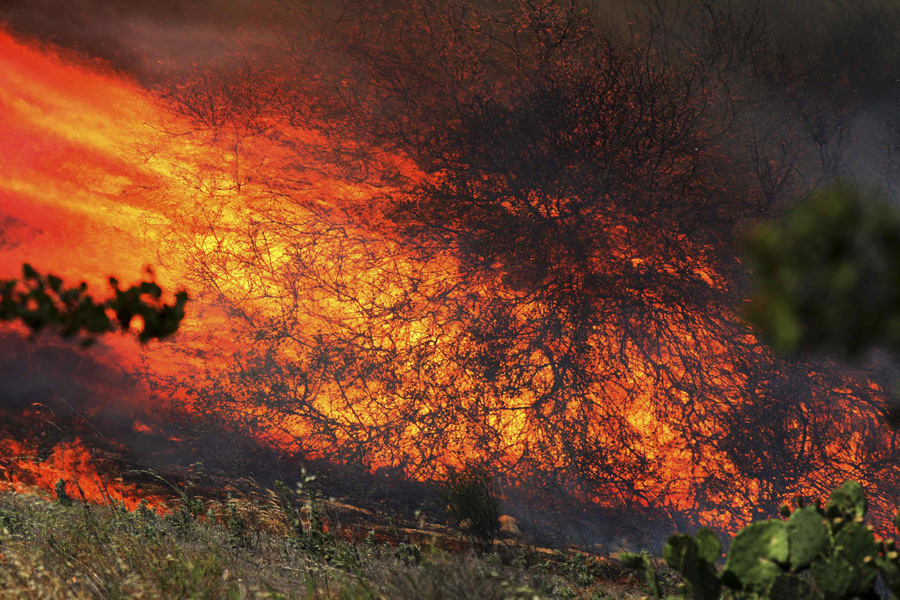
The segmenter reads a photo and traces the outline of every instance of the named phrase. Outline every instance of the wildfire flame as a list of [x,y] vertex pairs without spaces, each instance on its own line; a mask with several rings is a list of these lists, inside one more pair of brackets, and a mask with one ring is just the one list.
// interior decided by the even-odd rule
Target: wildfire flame
[[[884,462],[893,437],[859,398],[883,396],[876,385],[812,370],[801,376],[785,372],[749,333],[721,337],[737,321],[719,304],[715,320],[674,302],[663,288],[634,289],[636,312],[570,332],[565,317],[584,307],[549,304],[520,282],[549,287],[554,280],[536,264],[519,264],[514,277],[497,263],[485,265],[477,280],[467,279],[460,248],[413,248],[387,215],[389,202],[424,184],[440,189],[444,173],[427,171],[401,152],[377,149],[378,170],[362,175],[334,158],[360,151],[360,141],[337,139],[311,127],[277,119],[277,110],[244,122],[223,112],[215,127],[189,114],[167,93],[151,93],[121,75],[51,48],[28,45],[0,32],[0,158],[6,171],[0,183],[0,276],[15,276],[22,262],[95,286],[111,274],[136,273],[151,264],[164,287],[185,284],[198,299],[177,343],[143,350],[125,337],[106,342],[113,351],[105,360],[145,372],[147,401],[158,407],[225,419],[229,426],[286,451],[377,468],[394,467],[423,480],[471,460],[486,460],[513,482],[544,475],[581,501],[608,506],[662,508],[732,532],[756,516],[753,506],[798,494],[816,496],[849,475],[890,497],[891,476],[869,470]],[[625,268],[638,281],[642,274],[686,278],[708,294],[728,287],[703,243],[680,239],[682,260],[673,258],[639,224],[612,215],[605,254],[579,258],[597,278]],[[79,482],[88,500],[117,499],[132,508],[141,494],[119,481],[99,488],[89,451],[78,441],[54,449],[45,461],[17,460],[5,469],[10,485],[51,488],[59,478]],[[771,436],[762,447],[744,448],[735,436],[758,425],[753,411],[773,411],[753,440]],[[0,439],[0,454],[5,460],[34,454],[27,440]],[[794,386],[787,395],[809,395],[785,406],[765,401],[778,386]],[[648,322],[638,310],[652,311],[661,328],[636,338],[627,332]],[[768,470],[795,468],[775,487]],[[758,372],[748,369],[753,360],[773,366]],[[563,205],[540,216],[560,220]],[[197,91],[186,83],[175,99]]]
[[34,489],[54,491],[60,479],[66,482],[66,493],[75,499],[98,503],[117,503],[132,511],[142,504],[148,509],[165,512],[165,502],[161,497],[144,493],[136,485],[125,483],[121,478],[101,475],[97,468],[97,464],[89,449],[78,440],[54,447],[46,458],[40,459],[36,450],[10,439],[0,440],[4,466],[0,468],[4,481],[0,483],[0,489],[9,489],[20,492],[28,492]]

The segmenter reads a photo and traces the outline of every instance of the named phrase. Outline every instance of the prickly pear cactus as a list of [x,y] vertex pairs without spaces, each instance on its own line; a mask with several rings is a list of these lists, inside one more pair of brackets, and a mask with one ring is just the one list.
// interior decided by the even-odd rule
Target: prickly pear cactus
[[705,528],[699,532],[695,539],[688,535],[677,535],[670,537],[663,551],[663,556],[668,565],[681,573],[684,581],[697,600],[719,600],[721,587],[715,565],[720,555],[721,549],[720,543],[714,532]]
[[827,513],[829,517],[834,518],[840,517],[853,519],[863,517],[867,509],[867,504],[862,486],[858,483],[854,481],[848,481],[841,487],[833,491],[830,496],[827,506]]
[[626,554],[621,555],[620,559],[626,567],[637,570],[642,571],[646,578],[647,584],[654,598],[658,600],[662,599],[661,590],[656,571],[652,563],[649,558],[641,554]]
[[806,506],[795,511],[790,517],[787,524],[790,544],[790,561],[791,570],[795,572],[808,567],[814,559],[828,551],[832,544],[830,531],[823,516],[815,506]]
[[783,521],[766,521],[751,524],[738,533],[733,542],[725,564],[722,581],[729,587],[751,591],[762,592],[770,588],[777,577],[784,572],[789,559],[789,530]]
[[[671,536],[662,553],[668,566],[681,574],[683,590],[696,600],[719,600],[725,587],[731,590],[731,597],[777,600],[846,600],[875,597],[875,586],[879,578],[895,597],[900,597],[900,554],[894,540],[877,541],[870,526],[865,525],[866,497],[859,483],[850,481],[832,492],[825,507],[802,505],[792,513],[788,508],[783,513],[787,520],[772,520],[754,523],[744,528],[733,540],[723,568],[716,568],[722,547],[711,530],[702,530],[694,537],[684,534]],[[652,593],[657,600],[662,598],[652,564],[645,560],[635,566],[646,570]],[[894,522],[900,529],[900,510]]]

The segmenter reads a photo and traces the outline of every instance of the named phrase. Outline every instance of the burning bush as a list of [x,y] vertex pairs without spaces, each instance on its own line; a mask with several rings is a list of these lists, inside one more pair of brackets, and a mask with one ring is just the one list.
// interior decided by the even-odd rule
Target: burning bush
[[[744,296],[741,266],[732,249],[734,229],[779,210],[789,197],[845,171],[846,121],[841,107],[815,94],[801,71],[782,65],[760,12],[710,0],[649,6],[619,26],[606,26],[588,2],[458,2],[349,0],[301,10],[289,3],[266,27],[265,51],[228,65],[205,65],[146,97],[114,78],[80,76],[2,38],[11,95],[28,100],[3,104],[22,122],[3,121],[32,147],[38,134],[84,158],[66,184],[97,183],[112,211],[85,207],[81,222],[97,226],[110,214],[122,214],[108,229],[124,228],[191,288],[198,308],[179,347],[129,355],[128,365],[142,370],[153,410],[182,416],[187,434],[239,459],[234,438],[360,471],[384,467],[417,479],[438,479],[476,457],[544,504],[601,508],[622,526],[653,528],[652,515],[682,526],[697,521],[731,531],[793,494],[826,489],[851,476],[872,484],[875,513],[887,523],[886,501],[896,487],[895,432],[880,422],[886,403],[881,380],[822,361],[790,362],[773,356],[732,310]],[[104,131],[90,140],[21,111],[35,104],[51,115],[63,104]],[[9,152],[17,182],[49,172],[43,152]],[[31,219],[31,187],[17,185],[17,220]],[[26,84],[34,72],[53,93],[39,94]]]
[[[825,364],[787,363],[769,354],[734,313],[742,283],[730,243],[735,227],[784,201],[799,163],[818,153],[823,172],[838,168],[841,142],[831,136],[834,122],[821,104],[805,103],[793,124],[820,143],[773,158],[761,137],[740,122],[767,107],[737,102],[748,78],[765,66],[764,25],[752,12],[730,18],[722,9],[641,15],[628,37],[602,27],[583,3],[471,6],[458,12],[434,3],[349,2],[334,23],[328,14],[286,18],[277,31],[291,48],[309,28],[330,32],[312,42],[329,67],[314,72],[304,53],[265,59],[274,63],[221,77],[204,73],[181,83],[172,98],[200,127],[195,144],[212,146],[235,171],[226,177],[209,167],[180,170],[186,188],[206,191],[182,205],[182,228],[171,231],[167,245],[198,291],[233,317],[237,348],[197,383],[174,380],[159,395],[184,399],[185,407],[292,452],[364,468],[399,467],[416,478],[436,478],[474,456],[484,456],[502,478],[536,481],[584,501],[631,510],[666,505],[676,515],[731,529],[787,496],[862,475],[891,482],[890,432],[879,424],[885,398],[876,384]],[[753,150],[742,164],[721,140],[741,136]],[[424,24],[391,38],[401,21]],[[227,128],[219,117],[233,98]]]

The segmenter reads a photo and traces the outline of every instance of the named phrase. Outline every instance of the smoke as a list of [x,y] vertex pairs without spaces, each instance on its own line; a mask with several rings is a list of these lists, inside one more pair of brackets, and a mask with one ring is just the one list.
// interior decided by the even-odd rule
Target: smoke
[[0,362],[0,406],[6,409],[15,410],[35,404],[41,404],[61,408],[64,400],[74,410],[83,411],[101,409],[104,399],[116,398],[115,404],[108,408],[117,412],[124,412],[133,399],[128,390],[134,386],[129,385],[123,372],[110,363],[108,357],[110,350],[102,345],[91,349],[83,349],[74,344],[44,338],[41,343],[10,332],[5,332],[0,335],[0,347],[4,348]]
[[259,4],[253,0],[176,0],[120,2],[112,0],[25,0],[4,3],[0,8],[0,20],[13,32],[23,37],[75,50],[78,54],[103,60],[118,70],[131,74],[144,83],[156,83],[193,67],[212,64],[226,66],[252,40],[266,37],[252,26]]

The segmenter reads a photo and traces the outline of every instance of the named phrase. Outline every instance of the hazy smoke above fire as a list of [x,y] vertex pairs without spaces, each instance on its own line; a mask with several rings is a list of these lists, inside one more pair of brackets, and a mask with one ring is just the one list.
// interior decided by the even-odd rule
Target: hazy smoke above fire
[[8,28],[23,35],[61,46],[75,49],[81,54],[99,58],[147,82],[159,82],[162,78],[199,64],[206,64],[240,50],[239,35],[253,29],[248,25],[256,13],[257,3],[250,0],[236,0],[119,2],[100,0],[77,0],[70,2],[55,0],[27,0],[0,7],[0,13]]
[[[7,132],[0,154],[11,166],[8,181],[0,183],[0,259],[7,270],[22,260],[45,259],[44,268],[99,282],[107,270],[136,272],[150,263],[166,283],[186,286],[198,300],[178,344],[143,352],[118,340],[94,354],[97,364],[125,366],[136,401],[160,413],[154,436],[183,417],[194,431],[224,430],[281,451],[361,470],[399,469],[418,480],[438,476],[446,466],[482,460],[509,483],[566,497],[599,511],[656,512],[680,525],[698,522],[731,529],[794,494],[817,494],[852,475],[866,483],[884,517],[896,490],[895,431],[885,425],[883,383],[873,374],[826,361],[786,362],[772,355],[738,317],[744,282],[733,239],[743,226],[779,214],[794,198],[838,178],[864,177],[892,190],[898,138],[885,96],[894,86],[879,61],[859,62],[869,40],[853,32],[900,16],[886,4],[808,0],[821,8],[801,16],[776,3],[698,1],[667,4],[562,2],[217,2],[197,3],[21,2],[2,10],[18,41],[4,38],[0,63]],[[10,378],[3,408],[15,413],[29,396],[27,379]],[[115,402],[105,397],[82,400],[102,420]],[[861,141],[850,134],[862,114],[876,132]],[[802,43],[793,42],[792,27],[815,33]],[[877,27],[883,46],[898,29]],[[78,247],[99,247],[89,260]],[[34,393],[53,396],[49,382]],[[74,57],[46,44],[74,49]]]

